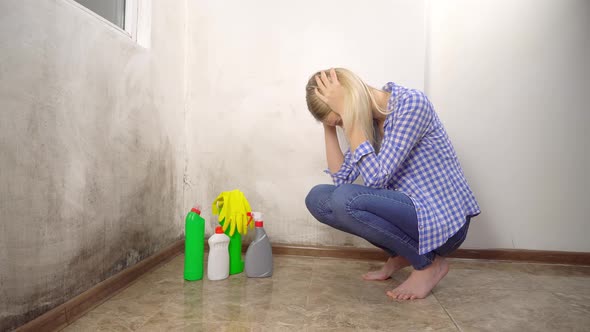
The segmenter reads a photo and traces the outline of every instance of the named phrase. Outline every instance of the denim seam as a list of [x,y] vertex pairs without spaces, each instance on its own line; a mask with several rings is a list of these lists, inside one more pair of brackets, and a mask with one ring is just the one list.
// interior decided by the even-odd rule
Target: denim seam
[[462,236],[456,241],[455,241],[451,247],[453,248],[459,244],[464,241],[467,232],[464,232],[463,236]]
[[[367,193],[360,193],[350,199],[349,200],[346,205],[346,209],[348,214],[350,215],[359,222],[378,231],[382,232],[389,237],[401,243],[408,248],[416,251],[419,256],[422,256],[430,263],[434,262],[425,255],[427,254],[421,255],[419,253],[419,249],[414,247],[406,242],[396,235],[367,223],[355,216],[354,212],[350,207],[355,200],[361,196],[365,195],[374,196],[390,199],[391,198],[383,196]],[[405,205],[411,206],[411,205],[392,199],[392,200]]]
[[396,199],[382,195],[381,195],[374,193],[368,192],[364,192],[366,193],[357,193],[357,195],[351,198],[348,203],[350,203],[354,200],[361,196],[371,196],[383,198],[405,205],[411,207],[415,209],[415,207],[413,204],[409,204],[405,202],[400,201]]
[[[455,241],[451,247],[455,247],[458,244],[462,243],[465,239],[467,235],[467,230],[465,230],[463,234],[463,236],[462,236],[456,241]],[[459,231],[463,230],[462,229],[466,224],[465,223]]]
[[317,210],[318,214],[324,217],[332,213],[332,211],[326,211],[325,206],[328,201],[330,201],[330,199],[325,199],[327,200],[319,201],[317,205]]

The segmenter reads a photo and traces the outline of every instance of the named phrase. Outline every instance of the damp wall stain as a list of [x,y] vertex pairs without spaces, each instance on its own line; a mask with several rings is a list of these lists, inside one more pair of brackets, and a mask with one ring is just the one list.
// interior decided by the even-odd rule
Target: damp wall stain
[[184,37],[184,3],[153,3],[152,49],[144,49],[122,34],[66,1],[7,0],[0,2],[0,319],[0,331],[12,330],[88,289],[97,283],[136,263],[181,238],[182,228],[184,154]]

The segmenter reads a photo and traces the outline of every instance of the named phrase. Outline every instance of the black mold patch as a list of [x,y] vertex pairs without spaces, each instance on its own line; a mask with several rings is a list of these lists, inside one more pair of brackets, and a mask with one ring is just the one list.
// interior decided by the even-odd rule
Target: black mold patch
[[59,304],[55,305],[42,305],[28,311],[22,314],[16,315],[11,315],[0,319],[0,331],[10,331],[15,329],[29,321],[30,321],[50,310]]
[[[178,188],[182,186],[176,172],[176,164],[174,150],[170,143],[166,141],[159,149],[149,152],[143,151],[147,156],[147,163],[123,165],[135,169],[146,168],[136,172],[138,176],[142,176],[140,183],[127,197],[120,197],[119,210],[114,213],[119,218],[109,222],[111,229],[107,231],[102,228],[103,233],[86,235],[78,252],[63,268],[57,268],[52,273],[51,282],[41,282],[24,299],[10,293],[7,299],[8,307],[23,307],[23,313],[0,318],[0,331],[9,330],[16,328],[76,296],[98,283],[150,256],[155,252],[178,238],[172,226],[177,215],[176,207],[181,199]],[[49,194],[53,203],[47,222],[54,227],[62,228],[75,223],[63,219],[63,204],[60,200],[61,196],[61,184],[51,182],[49,190],[54,191]],[[92,206],[99,211],[105,204],[100,201],[109,199],[108,194],[101,191],[101,185],[95,181],[88,181],[84,202],[90,211]],[[98,213],[88,220],[94,227],[97,223],[108,224]],[[92,170],[85,176],[89,177],[99,170]]]

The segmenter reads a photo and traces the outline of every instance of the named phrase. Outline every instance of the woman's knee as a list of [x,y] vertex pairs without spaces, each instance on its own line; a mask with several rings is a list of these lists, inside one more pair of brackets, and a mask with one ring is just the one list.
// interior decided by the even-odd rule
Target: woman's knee
[[332,209],[335,215],[338,216],[343,217],[349,213],[349,207],[348,205],[357,194],[358,190],[363,187],[355,184],[343,184],[335,189],[332,195]]
[[308,209],[313,215],[317,217],[317,214],[322,213],[322,207],[327,200],[331,199],[332,193],[336,187],[333,185],[324,184],[320,184],[312,188],[306,197],[305,202]]

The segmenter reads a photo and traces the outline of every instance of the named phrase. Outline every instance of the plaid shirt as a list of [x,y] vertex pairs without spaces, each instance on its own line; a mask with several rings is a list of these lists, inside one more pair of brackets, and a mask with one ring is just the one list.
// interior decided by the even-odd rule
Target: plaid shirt
[[348,150],[345,154],[344,162],[339,171],[331,175],[335,185],[351,183],[361,174],[367,187],[391,189],[402,192],[411,198],[416,208],[419,231],[419,254],[425,254],[441,246],[465,224],[467,216],[474,216],[480,214],[480,208],[466,180],[454,149],[443,126],[430,102],[423,92],[403,87],[390,82],[383,89],[391,94],[387,108],[391,113],[387,116],[384,126],[384,134],[378,154],[367,140],[352,153]]

